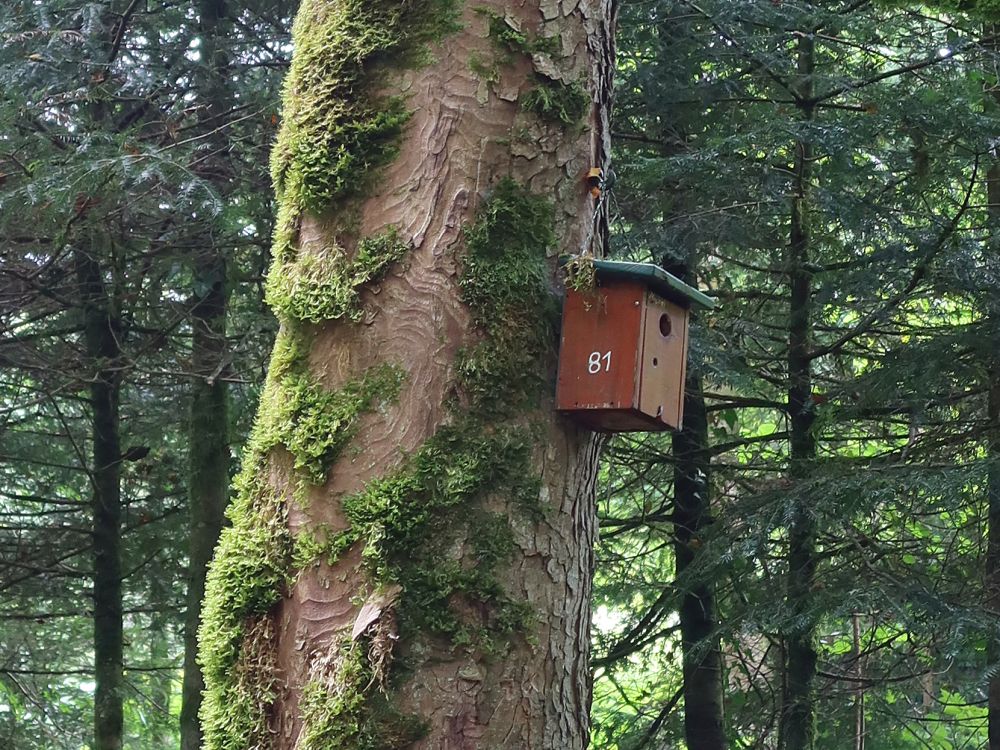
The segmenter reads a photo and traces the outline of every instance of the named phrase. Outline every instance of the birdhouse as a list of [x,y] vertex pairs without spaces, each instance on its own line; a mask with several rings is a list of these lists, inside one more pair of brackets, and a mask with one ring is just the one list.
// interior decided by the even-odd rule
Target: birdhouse
[[595,287],[586,291],[567,289],[564,305],[556,400],[556,408],[590,429],[608,432],[656,431],[680,428],[682,423],[690,309],[695,306],[711,310],[715,301],[653,264],[594,260]]

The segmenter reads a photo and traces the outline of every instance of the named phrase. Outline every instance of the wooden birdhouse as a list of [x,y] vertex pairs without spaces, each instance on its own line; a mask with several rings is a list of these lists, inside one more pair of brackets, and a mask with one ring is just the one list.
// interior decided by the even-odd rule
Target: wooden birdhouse
[[690,308],[694,306],[711,309],[715,301],[653,264],[594,260],[595,288],[581,291],[567,289],[564,305],[556,401],[556,408],[590,429],[609,432],[658,431],[678,428],[682,425]]

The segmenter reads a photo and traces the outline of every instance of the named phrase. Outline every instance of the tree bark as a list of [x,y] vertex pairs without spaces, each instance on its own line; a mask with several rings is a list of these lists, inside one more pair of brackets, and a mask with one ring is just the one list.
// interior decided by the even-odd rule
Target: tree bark
[[[192,311],[191,398],[188,428],[189,475],[189,543],[187,605],[185,617],[184,662],[180,724],[182,750],[199,750],[203,742],[198,716],[205,679],[197,662],[197,635],[208,565],[223,525],[230,476],[229,421],[229,388],[222,375],[225,368],[228,295],[226,252],[216,245],[213,237],[205,237],[205,243],[193,260],[194,302]],[[199,6],[202,51],[207,69],[203,90],[205,119],[209,127],[217,129],[230,100],[225,78],[229,63],[223,45],[218,45],[227,11],[224,0],[202,0]],[[216,170],[217,183],[224,195],[228,172],[212,159],[207,168]],[[213,146],[224,154],[225,150],[216,135]]]
[[89,389],[92,425],[92,482],[94,647],[95,673],[94,750],[121,750],[123,741],[123,662],[122,557],[120,474],[121,453],[119,423],[121,360],[121,323],[113,299],[105,288],[101,266],[97,259],[103,250],[96,248],[77,248],[74,257],[77,282],[79,287],[85,336],[86,363],[91,376]]
[[[606,225],[584,179],[591,165],[607,167],[613,20],[611,2],[415,3],[306,0],[295,23],[296,56],[286,88],[285,121],[272,161],[281,208],[269,294],[283,324],[233,512],[210,571],[200,658],[206,666],[206,747],[583,748],[589,736],[589,628],[598,440],[552,413],[558,253],[603,252]],[[237,540],[255,534],[268,541],[263,559],[249,560]],[[439,24],[450,5],[459,12],[459,24]]]
[[689,570],[696,561],[703,537],[711,521],[708,440],[708,425],[700,375],[690,374],[687,380],[683,429],[672,438],[675,462],[674,507],[676,578],[683,591],[679,613],[682,642],[685,741],[689,750],[725,750],[728,746],[725,734],[721,651],[716,631],[717,619],[714,586],[696,573],[688,581]]
[[[794,481],[808,478],[815,456],[815,442],[811,431],[815,416],[813,406],[810,350],[811,310],[810,233],[808,219],[808,196],[812,174],[813,148],[806,137],[796,141],[794,197],[792,203],[788,257],[790,293],[788,361],[788,405],[790,425],[790,478]],[[779,733],[779,747],[783,750],[807,750],[813,747],[815,736],[814,680],[817,664],[814,618],[808,604],[816,579],[816,523],[814,513],[805,500],[796,497],[793,501],[789,528],[788,575],[786,594],[793,624],[785,634],[784,690]],[[798,40],[798,93],[803,122],[808,122],[814,118],[813,97],[814,42],[811,34],[805,32]]]

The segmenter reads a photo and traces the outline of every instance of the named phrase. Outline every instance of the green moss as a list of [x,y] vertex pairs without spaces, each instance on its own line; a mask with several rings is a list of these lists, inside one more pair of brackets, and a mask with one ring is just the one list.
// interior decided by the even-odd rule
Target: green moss
[[292,567],[300,572],[328,554],[330,546],[329,540],[334,536],[326,524],[320,524],[300,530],[294,537],[292,556]]
[[273,671],[268,666],[270,649],[261,640],[261,628],[267,628],[266,615],[280,599],[286,584],[289,557],[291,548],[282,501],[264,479],[266,461],[258,456],[246,462],[235,483],[236,496],[226,512],[233,526],[224,530],[208,573],[199,639],[199,660],[203,668],[206,687],[201,713],[206,750],[239,750],[253,745],[251,738],[266,737],[266,708],[273,699]]
[[[352,527],[341,535],[337,544],[342,548],[361,540],[365,542],[363,557],[376,584],[401,584],[403,591],[400,608],[410,625],[468,641],[470,633],[497,632],[497,623],[506,634],[520,609],[505,593],[495,577],[498,567],[509,560],[515,548],[506,518],[475,510],[486,497],[502,495],[519,507],[535,508],[540,486],[531,468],[531,443],[522,429],[506,428],[491,431],[479,422],[472,421],[441,428],[393,474],[372,481],[362,492],[344,499],[343,507]],[[453,609],[456,595],[468,603],[491,605],[490,619],[476,623],[465,622]],[[453,553],[456,542],[468,538],[476,565],[467,568]]]
[[201,716],[205,728],[206,750],[238,750],[256,745],[247,738],[266,735],[267,708],[274,697],[272,676],[261,664],[271,650],[249,636],[248,627],[264,627],[268,613],[280,600],[304,554],[304,541],[293,541],[287,527],[287,499],[272,488],[267,480],[270,449],[281,445],[292,454],[296,471],[303,482],[324,482],[327,470],[353,435],[358,417],[382,400],[396,397],[404,376],[399,368],[386,364],[373,368],[336,391],[326,391],[308,375],[304,336],[296,329],[284,328],[277,339],[255,426],[245,451],[243,468],[234,483],[234,498],[227,511],[232,526],[223,531],[208,576],[199,642],[206,687]]
[[596,288],[596,274],[592,255],[580,255],[571,257],[563,266],[566,287],[580,293],[593,293]]
[[404,716],[394,709],[376,687],[377,682],[360,643],[342,643],[327,664],[320,667],[303,689],[300,702],[303,723],[302,750],[341,750],[346,747],[355,750],[391,750],[408,746],[425,735],[425,727],[412,717]]
[[[407,250],[393,232],[360,241],[353,262],[342,258],[298,259],[295,249],[304,212],[325,213],[335,201],[361,197],[381,168],[397,154],[403,129],[410,116],[403,96],[385,95],[387,71],[420,65],[428,59],[428,45],[456,28],[458,0],[302,0],[293,31],[295,53],[284,91],[284,123],[270,158],[278,205],[268,297],[283,320],[254,429],[246,447],[229,514],[232,524],[223,534],[209,573],[200,640],[200,660],[205,670],[206,690],[201,716],[205,732],[205,750],[234,750],[271,745],[267,711],[276,694],[270,612],[294,577],[295,565],[326,541],[317,537],[292,541],[287,528],[287,497],[270,486],[270,451],[279,445],[290,451],[299,482],[323,482],[329,467],[353,436],[359,415],[398,393],[403,374],[390,364],[371,369],[336,392],[328,391],[308,373],[308,344],[300,323],[358,316],[358,289],[380,275]],[[317,710],[328,701],[317,692],[304,697],[315,726],[319,726]],[[369,744],[359,741],[354,747],[381,747],[392,735],[359,731],[358,738],[375,737]],[[310,747],[343,747],[314,728]],[[359,697],[365,691],[355,683],[352,691]]]
[[557,307],[549,287],[548,252],[555,244],[552,204],[509,179],[498,184],[473,225],[466,230],[466,252],[460,284],[463,300],[472,312],[474,322],[484,333],[483,341],[461,353],[457,364],[460,382],[471,407],[492,414],[516,412],[544,381],[544,371],[539,364],[554,342]]
[[502,15],[490,8],[482,7],[474,9],[478,13],[486,17],[488,21],[488,34],[491,41],[505,52],[525,55],[529,57],[537,53],[546,54],[556,54],[559,50],[559,41],[557,37],[546,37],[528,34],[516,26]]
[[[454,645],[499,656],[532,620],[531,606],[510,596],[498,576],[517,551],[508,515],[537,517],[540,482],[531,464],[535,437],[523,424],[520,406],[543,380],[543,365],[554,339],[555,302],[548,286],[548,252],[555,243],[551,205],[511,180],[502,180],[467,231],[460,288],[482,339],[462,356],[458,374],[454,423],[441,428],[393,472],[342,501],[351,528],[334,536],[323,526],[289,538],[286,515],[287,498],[270,489],[267,478],[270,451],[279,445],[290,452],[298,479],[319,484],[351,438],[360,414],[397,395],[403,378],[400,369],[387,364],[367,371],[337,391],[327,391],[309,374],[306,329],[286,322],[276,342],[266,386],[230,513],[233,525],[224,534],[212,568],[201,639],[207,686],[203,714],[207,750],[239,750],[266,742],[269,707],[275,696],[274,668],[264,658],[274,651],[261,633],[271,611],[300,568],[325,555],[334,560],[353,544],[364,542],[363,558],[374,586],[402,586],[398,608],[402,628],[448,637]],[[356,644],[329,665],[336,673],[316,675],[302,692],[305,749],[401,747],[421,736],[414,719],[399,714],[379,688],[362,646]],[[393,254],[391,241],[357,254],[380,259]],[[486,510],[492,504],[504,512]]]
[[[402,585],[400,609],[410,626],[450,637],[453,643],[490,649],[526,626],[531,610],[523,603],[514,601],[502,588],[496,573],[511,559],[515,548],[507,517],[483,511],[484,502],[491,498],[529,516],[536,513],[540,482],[532,468],[534,437],[519,418],[544,377],[543,364],[554,340],[555,304],[548,283],[548,252],[555,243],[552,206],[511,179],[503,179],[465,232],[466,247],[459,287],[482,339],[460,356],[457,381],[459,396],[454,424],[441,428],[391,474],[372,481],[363,492],[344,499],[342,506],[351,526],[329,544],[335,554],[358,542],[365,542],[363,556],[375,585]],[[477,621],[468,618],[469,605],[481,615]]]
[[314,379],[308,369],[306,344],[300,329],[285,326],[279,334],[272,355],[266,387],[262,395],[254,428],[248,443],[248,455],[260,456],[279,444],[292,454],[294,468],[304,480],[315,485],[325,482],[327,470],[354,436],[360,415],[397,398],[405,373],[396,365],[380,364],[344,384],[339,390],[329,391]]
[[496,62],[486,62],[482,57],[475,53],[472,53],[469,59],[469,69],[480,79],[491,85],[497,84],[500,80],[500,69]]
[[580,122],[587,113],[591,105],[591,99],[580,83],[576,82],[568,84],[539,75],[536,78],[536,85],[522,97],[521,101],[523,109],[534,113],[541,119],[568,127]]
[[356,195],[364,189],[373,172],[396,157],[399,138],[409,117],[403,97],[378,94],[385,82],[380,76],[388,66],[416,66],[426,54],[426,45],[455,29],[456,0],[414,0],[404,3],[387,0],[303,0],[293,28],[295,55],[285,83],[283,107],[284,123],[272,156],[272,173],[279,199],[293,203],[301,211],[324,212],[334,200]]
[[356,320],[361,316],[360,291],[363,286],[381,277],[391,264],[401,259],[408,249],[407,245],[399,239],[397,231],[393,229],[378,235],[362,239],[353,260],[348,260],[342,248],[335,248],[325,253],[305,256],[293,261],[276,258],[269,274],[266,290],[266,301],[280,318],[286,320],[317,323],[346,317]]
[[378,403],[395,399],[402,384],[403,372],[396,366],[385,364],[370,369],[360,377],[347,383],[338,391],[327,391],[307,373],[298,373],[287,376],[281,383],[283,396],[276,419],[278,430],[277,439],[293,456],[295,469],[311,484],[319,485],[325,482],[328,469],[355,433],[358,418],[362,413],[372,410]]

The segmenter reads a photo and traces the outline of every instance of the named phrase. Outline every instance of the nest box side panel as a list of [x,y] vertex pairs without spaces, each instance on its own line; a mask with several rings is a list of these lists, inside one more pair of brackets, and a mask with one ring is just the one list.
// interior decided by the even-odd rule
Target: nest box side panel
[[671,428],[679,429],[683,419],[684,386],[686,373],[689,310],[650,292],[646,298],[644,309],[639,395],[639,410],[645,414],[652,416]]
[[635,409],[638,396],[638,376],[637,369],[645,288],[639,283],[627,282],[598,287],[594,292],[582,293],[567,289],[564,305],[556,404],[558,411],[571,411]]

